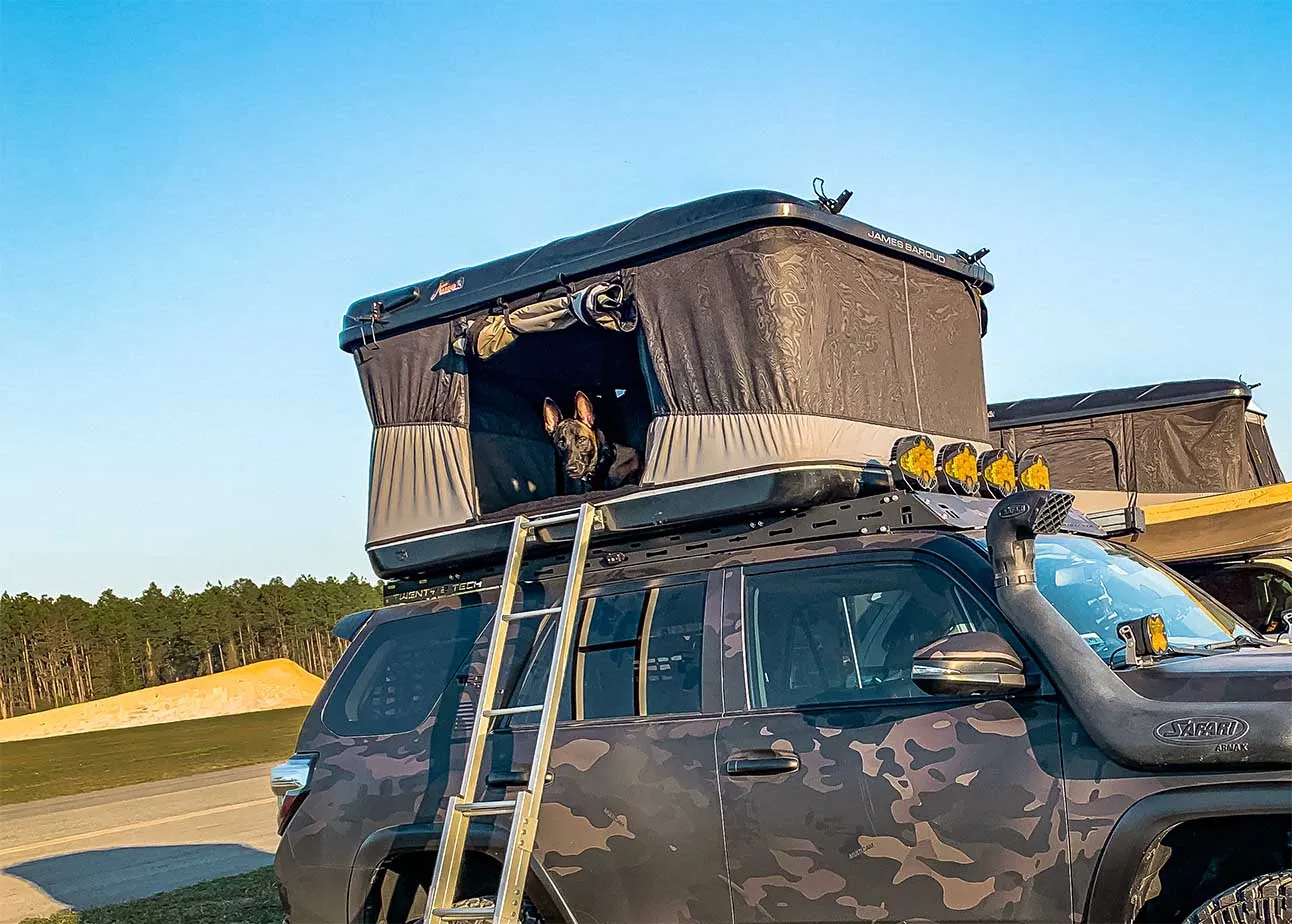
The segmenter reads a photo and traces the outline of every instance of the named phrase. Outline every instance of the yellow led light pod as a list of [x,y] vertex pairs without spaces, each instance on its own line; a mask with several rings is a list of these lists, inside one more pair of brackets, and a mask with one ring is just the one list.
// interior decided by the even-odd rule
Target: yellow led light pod
[[982,494],[988,497],[1003,498],[1017,489],[1017,480],[1014,456],[1006,449],[992,449],[980,456],[978,462]]
[[1159,615],[1153,614],[1145,617],[1144,627],[1151,653],[1159,655],[1165,653],[1169,644],[1163,618]]
[[966,442],[947,443],[938,451],[938,480],[940,489],[951,493],[974,496],[978,494],[979,488],[978,457],[972,445]]
[[1033,451],[1029,451],[1022,454],[1017,465],[1017,479],[1021,489],[1034,490],[1049,490],[1051,486],[1050,472],[1047,461],[1041,453]]
[[911,490],[934,491],[937,485],[937,471],[934,445],[930,437],[920,434],[914,434],[897,439],[892,452],[892,463],[894,478],[897,483],[903,484]]

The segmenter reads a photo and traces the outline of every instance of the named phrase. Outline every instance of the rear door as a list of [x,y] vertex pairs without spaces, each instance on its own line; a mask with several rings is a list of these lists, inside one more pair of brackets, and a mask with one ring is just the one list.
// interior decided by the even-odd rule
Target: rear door
[[[550,763],[552,777],[544,793],[535,852],[579,922],[670,921],[730,921],[731,911],[723,849],[714,745],[721,700],[716,648],[721,576],[702,573],[603,586],[585,594]],[[515,719],[510,746],[501,740],[490,761],[495,772],[523,774],[533,750],[533,731]],[[551,632],[549,627],[510,701],[514,706],[541,701],[547,677]],[[713,606],[706,606],[711,583]]]
[[942,635],[979,630],[1007,632],[985,599],[942,559],[920,552],[876,551],[729,570],[724,581],[724,685],[728,712],[718,732],[717,751],[736,921],[1067,920],[1071,911],[1058,754],[1056,702],[1037,694],[969,699],[927,696],[909,680],[912,653]]

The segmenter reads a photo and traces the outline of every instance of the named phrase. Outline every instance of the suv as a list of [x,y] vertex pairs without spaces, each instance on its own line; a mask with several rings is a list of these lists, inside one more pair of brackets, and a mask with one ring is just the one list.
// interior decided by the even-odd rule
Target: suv
[[[1131,549],[1106,541],[1063,493],[1026,491],[1000,501],[889,489],[797,509],[603,535],[591,550],[521,918],[546,922],[1177,921],[1246,908],[1252,921],[1287,920],[1292,885],[1292,651],[1262,643],[1253,630],[1203,592]],[[296,756],[274,771],[282,837],[275,866],[289,924],[421,921],[447,802],[460,776],[502,570],[496,556],[489,566],[446,568],[439,578],[390,584],[386,607],[342,619],[336,634],[352,641],[303,724]],[[518,623],[505,676],[509,704],[541,701],[554,626]],[[534,729],[515,714],[489,736],[486,800],[524,784]],[[505,834],[486,819],[472,826],[458,903],[474,904],[496,891]],[[532,551],[520,584],[526,608],[552,606],[564,587],[565,559]]]

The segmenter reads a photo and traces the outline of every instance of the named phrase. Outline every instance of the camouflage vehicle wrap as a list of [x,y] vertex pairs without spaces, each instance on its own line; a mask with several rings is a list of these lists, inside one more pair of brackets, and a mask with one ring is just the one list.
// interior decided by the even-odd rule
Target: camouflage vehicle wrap
[[[902,514],[861,500],[599,547],[589,562],[584,595],[599,599],[623,589],[703,585],[697,711],[571,720],[573,703],[558,726],[527,891],[533,917],[550,922],[901,922],[1182,920],[1194,907],[1246,879],[1291,867],[1292,733],[1278,714],[1292,699],[1292,648],[1233,648],[1116,670],[1104,663],[1094,680],[1109,696],[1181,704],[1176,714],[1206,719],[1195,706],[1222,703],[1251,727],[1250,750],[1207,744],[1207,758],[1155,738],[1170,760],[1108,752],[1122,745],[1097,727],[1060,654],[1036,650],[1037,638],[1005,601],[983,532],[902,525]],[[275,864],[289,924],[419,921],[448,797],[455,790],[479,689],[498,567],[457,573],[367,617],[305,720],[296,750],[315,757],[308,789],[287,820]],[[747,631],[757,575],[853,563],[923,569],[1019,652],[1030,682],[1025,690],[970,696],[902,694],[787,706],[757,702]],[[408,620],[434,625],[437,618],[457,627],[450,665],[429,678],[424,715],[404,730],[346,737],[335,718],[370,649]],[[486,799],[522,783],[533,732],[518,725],[491,735]],[[490,891],[506,836],[484,820],[472,828],[466,880]],[[561,590],[563,565],[537,557],[523,576],[526,605],[548,605]],[[515,652],[541,646],[544,626],[516,627]],[[525,684],[527,665],[513,662],[504,673],[514,697]],[[1219,741],[1236,728],[1211,724],[1186,730]],[[1134,714],[1109,712],[1103,722],[1135,726]],[[1187,593],[1216,606],[1193,586],[1173,577]],[[819,572],[805,572],[804,587],[823,584]],[[1048,617],[1075,633],[1053,608]]]

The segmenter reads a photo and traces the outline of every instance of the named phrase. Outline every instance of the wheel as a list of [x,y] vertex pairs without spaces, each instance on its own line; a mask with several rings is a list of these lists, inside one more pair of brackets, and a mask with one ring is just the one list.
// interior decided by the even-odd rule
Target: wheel
[[1182,924],[1284,924],[1292,920],[1292,869],[1279,872],[1266,874],[1233,887],[1209,900],[1189,915]]

